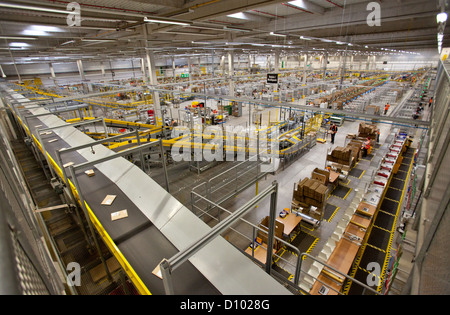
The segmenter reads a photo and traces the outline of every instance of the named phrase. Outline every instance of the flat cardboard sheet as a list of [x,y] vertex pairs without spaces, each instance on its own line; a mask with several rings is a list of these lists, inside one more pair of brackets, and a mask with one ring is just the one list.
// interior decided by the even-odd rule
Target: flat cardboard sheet
[[125,209],[120,211],[112,213],[111,214],[111,220],[113,221],[128,217],[127,210]]
[[116,197],[116,195],[107,195],[104,199],[101,204],[104,205],[111,205],[114,201]]

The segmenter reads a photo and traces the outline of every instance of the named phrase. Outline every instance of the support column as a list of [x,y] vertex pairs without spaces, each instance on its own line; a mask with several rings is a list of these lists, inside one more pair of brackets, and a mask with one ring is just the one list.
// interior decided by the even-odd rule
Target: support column
[[[154,55],[152,51],[146,50],[146,55],[148,70],[149,83],[156,86],[158,84],[157,79],[155,67],[155,64]],[[152,98],[155,111],[155,117],[158,112],[161,113],[161,108],[160,104],[159,93],[155,92],[152,92]],[[148,47],[148,40],[147,24],[145,24],[141,27],[143,27],[143,33],[145,41],[145,47],[149,48]],[[162,122],[164,126],[164,121],[162,121]]]
[[[155,66],[154,55],[152,51],[147,51],[146,56],[148,65],[149,81],[150,85],[154,85],[156,86],[158,84],[157,79]],[[159,93],[155,92],[152,92],[153,105],[154,105],[156,113],[160,112],[161,108],[160,106],[160,102]]]
[[271,55],[268,55],[267,57],[266,66],[267,72],[270,72],[271,70]]
[[102,77],[105,77],[105,67],[103,62],[101,62],[101,69]]
[[346,71],[346,62],[347,58],[346,53],[345,51],[344,54],[342,58],[343,59],[341,71],[340,76],[340,89],[342,89],[342,87]]
[[228,72],[229,90],[229,96],[234,97],[235,95],[235,85],[233,80],[234,72],[234,54],[231,52],[229,52],[228,55]]
[[215,67],[214,63],[215,57],[214,50],[212,51],[211,60],[211,70],[213,78],[215,77]]
[[323,56],[323,72],[322,79],[325,80],[326,76],[327,67],[328,61],[328,53],[326,52]]
[[275,54],[274,59],[275,57],[274,64],[274,71],[275,73],[279,73],[279,61],[280,57],[279,55],[279,51],[276,51]]
[[192,71],[191,59],[189,56],[187,59],[188,66],[189,78],[189,85],[191,88],[191,83],[192,77],[191,79]]
[[225,56],[223,56],[225,55],[221,56],[220,64],[219,67],[221,71],[222,77],[225,73]]
[[49,65],[51,76],[52,78],[56,78],[56,77],[52,63],[49,63]]
[[306,73],[307,68],[308,58],[308,54],[305,54],[304,57],[304,64],[303,79],[303,84],[306,84],[306,80],[307,72]]
[[176,73],[176,68],[175,59],[176,58],[172,57],[172,77],[175,78],[176,76],[175,71]]
[[77,60],[77,65],[80,75],[82,81],[85,81],[86,80],[85,77],[82,61],[83,60]]
[[3,70],[0,64],[0,72],[2,77],[5,78],[6,78],[6,75]]

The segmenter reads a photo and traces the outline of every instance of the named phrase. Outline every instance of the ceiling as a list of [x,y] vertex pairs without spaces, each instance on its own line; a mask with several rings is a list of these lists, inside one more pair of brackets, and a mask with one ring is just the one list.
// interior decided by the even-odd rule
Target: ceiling
[[[80,12],[78,25],[73,25],[75,15],[67,13],[70,0],[9,0],[0,2],[0,62],[11,62],[11,55],[15,58],[27,57],[29,62],[56,61],[63,62],[70,59],[102,60],[106,58],[142,58],[147,51],[153,51],[157,57],[185,54],[222,54],[231,50],[237,53],[265,53],[277,50],[284,55],[297,55],[307,52],[330,52],[379,53],[418,52],[437,48],[437,30],[436,15],[447,0],[392,0],[388,1],[346,0],[307,0],[285,1],[247,0],[78,0]],[[381,17],[379,25],[369,26],[367,20],[374,16],[369,5],[378,3]],[[188,25],[177,25],[164,23],[144,22],[145,17],[152,19],[164,18],[166,22],[186,23]],[[445,30],[443,47],[447,47],[449,30]]]

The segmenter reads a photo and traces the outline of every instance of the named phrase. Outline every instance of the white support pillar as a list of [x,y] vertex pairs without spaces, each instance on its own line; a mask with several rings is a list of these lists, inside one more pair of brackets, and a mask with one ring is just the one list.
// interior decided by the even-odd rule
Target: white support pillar
[[191,59],[189,56],[187,59],[188,67],[189,77],[188,75],[189,81],[189,86],[191,86],[192,74],[192,68]]
[[56,78],[56,77],[52,63],[49,63],[49,65],[51,76],[52,78]]
[[231,52],[229,52],[228,55],[228,76],[233,76],[234,74],[234,54]]
[[[148,65],[149,81],[150,85],[154,85],[156,86],[158,84],[157,79],[155,65],[154,55],[152,51],[147,51],[146,56]],[[160,104],[159,93],[153,91],[152,95],[153,103],[156,113],[160,113],[160,108],[161,110]]]
[[271,55],[268,55],[267,58],[266,62],[266,66],[267,72],[270,72],[271,70]]
[[275,52],[274,61],[274,71],[275,73],[279,73],[279,62],[280,56],[279,51],[277,51]]
[[229,96],[234,97],[235,95],[235,85],[233,80],[234,72],[234,56],[233,52],[228,52],[228,72],[229,90]]
[[328,54],[327,52],[322,56],[323,58],[323,72],[322,79],[325,80],[326,76],[327,69],[328,63]]
[[172,57],[172,75],[174,79],[176,75],[176,68],[175,59],[176,58]]
[[6,78],[6,75],[3,70],[0,64],[0,72],[3,78]]
[[306,84],[306,78],[307,74],[306,69],[307,71],[308,58],[308,54],[305,54],[304,57],[304,64],[303,79],[303,84]]
[[[141,71],[142,73],[144,78],[146,78],[147,77],[145,64],[145,60],[144,58],[140,58],[141,67]],[[103,73],[104,71],[104,67],[102,67]]]
[[85,79],[85,76],[83,67],[82,60],[77,60],[77,65],[80,75],[82,81],[86,80]]
[[100,67],[101,65],[101,69],[102,77],[105,77],[106,73],[105,72],[105,67],[103,62],[101,62]]
[[[146,55],[148,70],[149,83],[152,85],[156,86],[158,84],[157,79],[155,67],[155,64],[154,55],[152,51],[146,50]],[[152,96],[155,113],[156,115],[161,114],[161,109],[160,102],[159,93],[155,92],[152,92]],[[141,27],[143,28],[143,32],[145,43],[145,45],[148,49],[148,37],[147,24],[145,24]]]

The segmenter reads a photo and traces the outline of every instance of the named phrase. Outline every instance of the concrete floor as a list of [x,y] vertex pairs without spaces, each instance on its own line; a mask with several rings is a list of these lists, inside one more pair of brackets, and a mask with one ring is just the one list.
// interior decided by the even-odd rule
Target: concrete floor
[[[324,168],[326,159],[327,151],[337,146],[344,146],[346,135],[350,133],[357,133],[360,120],[353,121],[347,120],[339,128],[334,144],[330,144],[330,137],[325,144],[318,143],[302,156],[284,169],[279,171],[274,176],[270,173],[260,180],[230,199],[220,204],[224,208],[232,212],[238,209],[257,194],[277,180],[278,186],[277,213],[283,209],[291,207],[294,185],[306,177],[310,177],[312,171],[316,168]],[[309,235],[309,242],[315,241],[309,246],[309,253],[316,258],[332,234],[346,209],[351,202],[365,176],[370,176],[368,170],[376,167],[379,160],[387,148],[383,144],[391,132],[392,124],[380,123],[379,127],[381,131],[379,148],[371,161],[361,160],[356,167],[367,171],[361,178],[350,177],[343,185],[351,189],[345,199],[332,195],[328,198],[327,203],[333,205],[337,208],[328,220],[323,220],[318,228],[314,229],[303,224],[301,230]],[[172,164],[168,169],[171,194],[191,210],[191,192],[194,187],[236,166],[240,162],[222,162],[199,174],[189,169],[189,162]],[[241,250],[245,250],[251,242],[252,234],[252,227],[243,221],[239,221],[232,229],[223,235],[234,245]],[[256,225],[269,214],[270,198],[268,197],[262,201],[243,218],[247,221]],[[298,259],[298,255],[288,249],[282,253],[276,265],[289,274],[294,275]],[[249,107],[247,103],[242,109],[242,117],[229,117],[225,125],[247,127],[254,115],[249,115]],[[276,108],[270,108],[258,107],[258,114],[262,115],[263,125],[275,120],[280,114]],[[162,169],[157,167],[150,167],[149,175],[163,187],[165,187]],[[211,200],[217,202],[221,195],[230,193],[233,188],[225,187],[211,196]],[[307,272],[313,261],[307,258],[302,264],[302,271]],[[217,222],[205,216],[205,221],[213,227]],[[400,102],[391,105],[388,115],[393,112]],[[229,215],[223,211],[219,214],[221,219]],[[208,106],[215,108],[212,100],[208,100]],[[216,216],[219,211],[213,210],[210,215]],[[242,172],[248,166],[244,165],[238,169]],[[251,105],[252,114],[256,107]],[[182,103],[179,108],[185,108]]]
[[[278,185],[277,213],[283,209],[291,207],[294,184],[309,176],[316,167],[324,169],[327,150],[339,146],[344,146],[346,135],[350,133],[357,133],[360,120],[352,121],[347,120],[339,128],[334,144],[330,144],[330,137],[325,144],[318,143],[296,161],[274,175],[270,174],[258,181],[258,189],[255,184],[220,205],[232,212],[238,209],[256,195],[257,191],[260,192],[276,180]],[[169,168],[169,174],[171,193],[181,202],[190,208],[190,193],[192,188],[236,165],[238,162],[223,162],[200,174],[191,171],[187,168],[188,163],[180,164]],[[349,176],[349,180],[344,183],[351,189],[345,200],[332,194],[326,202],[337,207],[329,221],[322,221],[320,227],[313,229],[305,224],[301,229],[315,239],[310,248],[310,254],[316,257],[330,237],[356,193],[359,183],[364,180],[364,175],[360,179]],[[244,222],[240,221],[228,232],[223,235],[234,245],[241,250],[245,250],[251,242],[252,234],[252,227]],[[392,124],[379,123],[381,132],[378,158],[376,153],[371,161],[361,160],[357,167],[366,170],[366,174],[370,177],[368,170],[375,168],[384,151],[387,150],[387,146],[382,146],[391,132]],[[256,226],[262,218],[269,215],[270,198],[267,197],[243,218]],[[291,274],[295,274],[295,270],[298,259],[296,254],[288,250],[282,254],[276,265]],[[248,106],[244,106],[242,117],[229,117],[227,124],[234,125],[245,125],[248,121]],[[161,171],[154,168],[150,175],[164,187]],[[302,270],[306,272],[312,263],[312,259],[306,259],[302,264]],[[266,109],[261,112],[267,120],[270,110],[272,118],[276,112],[276,109]],[[225,218],[228,214],[222,211],[220,218]],[[395,109],[396,104],[391,104],[390,112]],[[209,223],[212,227],[216,222],[209,219]],[[213,201],[219,196],[212,196]],[[218,212],[214,211],[214,215]]]

